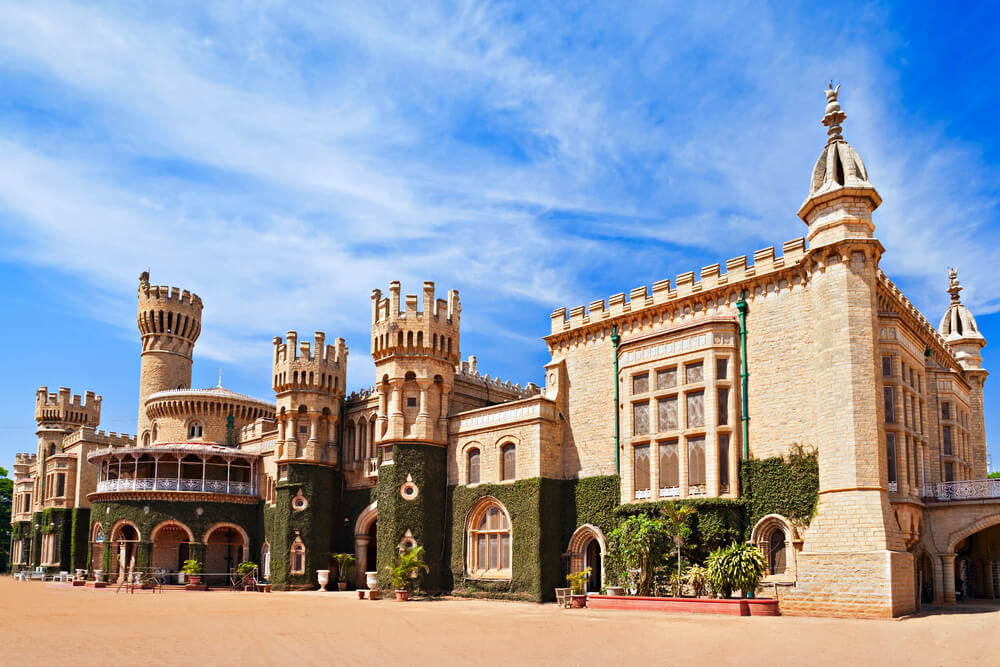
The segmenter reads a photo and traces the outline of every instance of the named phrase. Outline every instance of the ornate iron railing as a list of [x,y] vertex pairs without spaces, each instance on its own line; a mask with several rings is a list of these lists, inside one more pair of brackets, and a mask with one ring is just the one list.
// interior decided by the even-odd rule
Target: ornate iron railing
[[173,491],[218,493],[236,495],[253,495],[252,486],[249,482],[214,480],[163,478],[142,478],[138,479],[129,479],[107,480],[97,483],[97,492],[132,491]]
[[1000,479],[981,479],[979,480],[967,480],[937,483],[935,493],[936,500],[961,500],[984,499],[1000,499]]
[[660,497],[679,497],[680,493],[679,487],[665,487],[660,489]]
[[646,499],[651,498],[651,493],[650,489],[645,489],[641,490],[635,490],[635,499]]

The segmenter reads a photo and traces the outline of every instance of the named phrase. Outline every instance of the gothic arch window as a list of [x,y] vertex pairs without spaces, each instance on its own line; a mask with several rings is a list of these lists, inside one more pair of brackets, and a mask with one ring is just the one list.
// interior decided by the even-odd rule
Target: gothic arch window
[[467,453],[467,484],[478,484],[480,481],[480,449],[474,448]]
[[154,443],[158,441],[158,425],[154,422],[153,426],[152,427],[152,438],[151,438]]
[[786,537],[783,529],[779,527],[775,527],[768,536],[768,559],[769,569],[771,574],[784,574],[786,569]]
[[56,453],[56,447],[55,443],[50,443],[49,452],[50,457]]
[[264,543],[261,550],[261,576],[265,579],[270,579],[270,568],[271,564],[270,555],[270,546],[268,543]]
[[148,447],[150,444],[150,434],[151,433],[147,432],[143,434],[143,439],[142,443],[144,447]]
[[516,479],[516,449],[514,443],[506,443],[501,448],[501,480],[505,481]]
[[290,574],[305,574],[305,561],[306,549],[300,538],[297,537],[291,548],[290,555]]
[[201,438],[203,433],[201,422],[196,421],[189,423],[188,434],[188,438]]
[[510,520],[504,507],[494,498],[486,497],[477,504],[470,513],[467,525],[467,571],[472,576],[492,578],[511,578],[512,533]]
[[792,525],[784,516],[772,514],[764,517],[757,522],[751,534],[751,542],[759,548],[764,555],[767,563],[767,577],[777,575],[780,581],[789,578],[794,579],[796,571],[795,564],[795,552],[787,547],[796,536]]

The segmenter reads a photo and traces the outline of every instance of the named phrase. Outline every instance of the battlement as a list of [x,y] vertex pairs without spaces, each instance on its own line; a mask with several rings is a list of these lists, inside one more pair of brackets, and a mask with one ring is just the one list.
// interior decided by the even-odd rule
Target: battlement
[[523,387],[519,384],[497,378],[491,378],[489,374],[483,375],[478,372],[476,356],[473,355],[456,366],[455,373],[456,379],[463,379],[484,384],[494,389],[513,394],[520,398],[526,398],[540,392],[539,387],[532,382]]
[[47,387],[42,386],[36,391],[35,418],[37,422],[50,421],[79,425],[95,425],[99,423],[102,398],[91,391],[86,391],[82,400],[80,395],[71,395],[71,389],[64,387],[60,387],[57,393],[50,393]]
[[651,292],[645,285],[631,290],[627,300],[625,292],[610,296],[606,304],[604,300],[593,301],[589,306],[579,305],[567,311],[565,307],[555,310],[551,315],[551,334],[555,335],[575,328],[649,307],[678,300],[722,286],[737,284],[753,278],[759,278],[799,264],[806,254],[806,244],[803,236],[782,244],[783,256],[776,256],[774,245],[757,251],[753,254],[753,264],[749,266],[746,255],[726,260],[724,273],[719,262],[701,268],[699,281],[693,271],[679,274],[672,288],[670,278],[653,283]]
[[80,442],[94,443],[104,445],[111,447],[136,447],[136,436],[123,433],[120,434],[113,431],[107,431],[99,430],[92,426],[85,426],[80,429],[66,436],[63,440],[63,448],[67,447]]
[[37,461],[37,455],[33,453],[15,453],[15,466],[29,466],[34,465]]
[[[138,327],[143,338],[143,351],[159,347],[165,343],[154,344],[147,339],[153,336],[166,334],[179,337],[190,343],[191,348],[200,334],[201,324],[202,300],[197,295],[173,286],[150,286],[148,272],[144,272],[140,278],[138,297]],[[182,351],[190,355],[191,349]]]
[[273,340],[274,347],[273,366],[273,388],[277,393],[298,389],[320,390],[335,393],[343,393],[346,376],[347,357],[349,351],[344,338],[337,338],[334,345],[325,345],[325,332],[315,332],[313,346],[307,341],[298,341],[297,331],[287,331],[285,340],[277,336]]
[[175,286],[157,285],[149,285],[149,272],[143,272],[140,277],[139,296],[140,301],[146,300],[161,303],[171,302],[201,309],[203,305],[201,298],[197,295],[187,290],[183,290]]
[[417,295],[406,295],[402,311],[400,307],[400,282],[394,281],[390,284],[389,297],[384,299],[379,289],[372,290],[372,333],[371,352],[376,361],[394,354],[435,357],[456,365],[460,359],[459,344],[460,318],[461,307],[458,290],[449,290],[447,299],[435,299],[435,284],[429,280],[423,283],[422,310]]
[[352,391],[345,399],[345,403],[352,403],[367,400],[368,398],[376,393],[376,387],[371,385],[370,387]]

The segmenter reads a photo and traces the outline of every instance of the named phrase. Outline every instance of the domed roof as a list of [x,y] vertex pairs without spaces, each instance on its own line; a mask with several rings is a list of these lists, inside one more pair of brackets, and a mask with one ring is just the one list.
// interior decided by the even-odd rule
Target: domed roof
[[867,170],[860,156],[854,148],[843,139],[841,123],[846,119],[846,114],[842,109],[837,98],[840,86],[833,88],[832,83],[830,88],[824,91],[827,98],[827,104],[822,124],[828,127],[828,141],[816,162],[812,173],[809,194],[799,212],[800,217],[805,220],[809,212],[822,202],[835,197],[839,194],[864,194],[872,199],[875,207],[881,205],[881,198],[868,178]]
[[951,302],[939,325],[939,332],[949,343],[955,341],[966,339],[982,339],[985,343],[985,339],[979,331],[975,320],[972,314],[960,301],[959,292],[963,289],[959,283],[956,269],[951,269],[949,273],[949,287],[947,291],[951,294]]

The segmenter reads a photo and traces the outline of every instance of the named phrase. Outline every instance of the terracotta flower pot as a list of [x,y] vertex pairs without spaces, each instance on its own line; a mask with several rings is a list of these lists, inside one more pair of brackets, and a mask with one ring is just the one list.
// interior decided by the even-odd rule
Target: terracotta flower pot
[[624,595],[624,587],[616,586],[608,586],[606,589],[606,594],[610,596],[620,596]]
[[396,601],[408,601],[409,591],[405,590],[395,590]]
[[365,600],[367,591],[363,589],[358,589],[357,591],[359,598],[360,599]]
[[573,608],[585,608],[587,604],[587,595],[585,594],[580,595],[574,594],[571,597],[571,603]]
[[200,585],[201,583],[201,579],[202,579],[201,575],[197,575],[191,574],[193,575],[188,575],[189,580],[191,584],[196,585]]
[[347,589],[347,582],[345,581],[339,581],[338,580],[337,585],[339,591],[346,591]]

